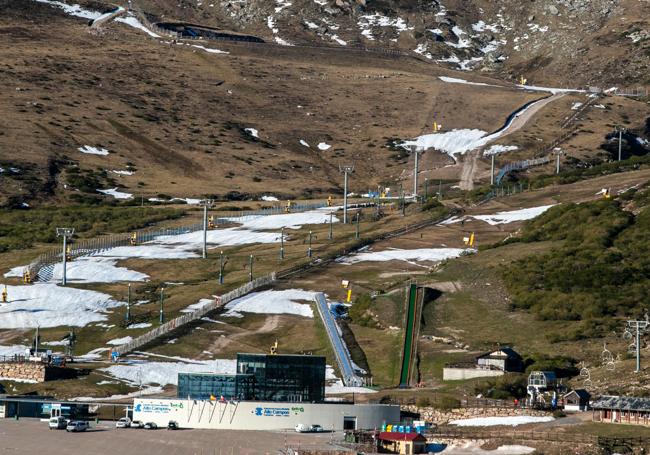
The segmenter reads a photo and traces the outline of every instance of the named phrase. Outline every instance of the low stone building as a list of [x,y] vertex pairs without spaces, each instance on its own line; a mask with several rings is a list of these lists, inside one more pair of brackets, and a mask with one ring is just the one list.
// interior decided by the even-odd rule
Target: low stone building
[[650,399],[646,398],[619,396],[602,396],[591,403],[593,421],[597,422],[645,425],[650,425]]

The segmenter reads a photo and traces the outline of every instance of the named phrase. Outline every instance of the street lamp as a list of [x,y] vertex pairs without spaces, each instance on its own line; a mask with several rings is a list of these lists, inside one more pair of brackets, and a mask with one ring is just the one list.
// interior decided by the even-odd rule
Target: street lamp
[[63,248],[62,255],[63,261],[62,284],[64,287],[67,283],[67,279],[66,275],[67,267],[67,239],[73,236],[75,231],[74,228],[56,228],[57,237],[63,237]]
[[200,205],[202,205],[204,210],[203,215],[203,244],[202,257],[203,259],[207,258],[207,241],[208,219],[208,208],[212,206],[214,201],[211,199],[205,199],[200,201]]
[[622,161],[622,137],[623,133],[627,130],[625,128],[621,126],[617,126],[616,130],[619,134],[618,143],[618,161]]
[[347,201],[348,195],[348,175],[354,171],[354,165],[342,165],[344,166],[339,166],[340,172],[344,174],[344,215],[343,224],[347,224],[347,217],[348,205]]

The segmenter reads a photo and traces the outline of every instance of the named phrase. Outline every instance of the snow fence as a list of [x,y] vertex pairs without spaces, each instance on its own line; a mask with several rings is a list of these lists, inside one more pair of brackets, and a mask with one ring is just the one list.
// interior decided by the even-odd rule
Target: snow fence
[[276,274],[274,272],[269,275],[258,278],[223,295],[216,297],[213,302],[191,313],[187,313],[172,320],[142,335],[123,345],[115,348],[112,350],[121,356],[125,354],[141,347],[160,337],[165,335],[191,322],[199,319],[208,313],[222,307],[228,303],[259,288],[270,285],[276,281]]

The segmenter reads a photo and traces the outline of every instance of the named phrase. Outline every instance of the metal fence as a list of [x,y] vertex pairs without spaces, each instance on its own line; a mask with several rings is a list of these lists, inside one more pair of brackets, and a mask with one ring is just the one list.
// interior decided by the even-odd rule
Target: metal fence
[[314,297],[318,311],[326,330],[329,339],[333,349],[336,360],[343,377],[343,383],[347,386],[357,387],[363,385],[363,379],[356,375],[349,352],[343,340],[338,327],[328,307],[324,293],[319,293]]
[[[118,247],[131,245],[133,232],[103,236],[98,238],[77,240],[68,244],[70,248],[68,254],[69,260],[85,256],[89,256]],[[62,248],[53,248],[42,255],[25,267],[33,281],[48,281],[52,279],[55,264],[62,261]],[[256,217],[275,215],[285,212],[285,207],[278,205],[257,210],[235,211],[222,212],[214,217],[214,224],[219,225],[244,222]],[[153,241],[164,236],[175,236],[200,231],[204,228],[202,222],[186,226],[135,231],[137,244]],[[296,204],[291,206],[290,212],[302,212],[327,207],[325,202],[306,204]]]
[[510,172],[517,170],[521,170],[540,165],[547,164],[550,162],[550,157],[546,156],[546,157],[539,158],[508,163],[504,167],[500,169],[495,180],[497,185],[499,185],[502,179]]
[[112,350],[120,355],[120,356],[132,351],[189,323],[197,320],[204,316],[208,313],[222,307],[228,303],[259,288],[272,284],[276,279],[275,271],[269,275],[258,278],[223,295],[218,297],[211,303],[193,312],[185,314],[169,321],[150,331],[138,337],[126,344]]

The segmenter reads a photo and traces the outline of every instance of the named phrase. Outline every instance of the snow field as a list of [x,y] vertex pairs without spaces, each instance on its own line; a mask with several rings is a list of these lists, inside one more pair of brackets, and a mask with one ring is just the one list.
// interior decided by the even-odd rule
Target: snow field
[[490,417],[455,420],[448,422],[452,425],[463,427],[475,427],[498,426],[511,426],[513,427],[521,425],[529,424],[550,422],[554,420],[554,417],[548,416],[541,417],[527,416],[513,416],[509,417]]
[[25,286],[7,286],[9,303],[0,305],[0,329],[34,328],[38,327],[45,328],[64,326],[82,327],[92,322],[99,322],[107,319],[103,312],[126,304],[115,300],[110,295],[94,291],[61,287],[48,283]]
[[232,317],[243,317],[242,313],[281,314],[290,314],[313,318],[313,310],[309,304],[299,303],[299,301],[313,301],[317,293],[300,289],[291,289],[287,290],[271,290],[256,292],[246,295],[225,305],[226,312],[221,316]]
[[360,262],[383,262],[395,260],[419,262],[437,262],[458,257],[467,250],[454,248],[433,248],[429,249],[415,249],[411,250],[395,249],[390,249],[376,252],[372,251],[366,251],[358,253],[348,257],[342,258],[339,262],[345,264],[352,264]]

